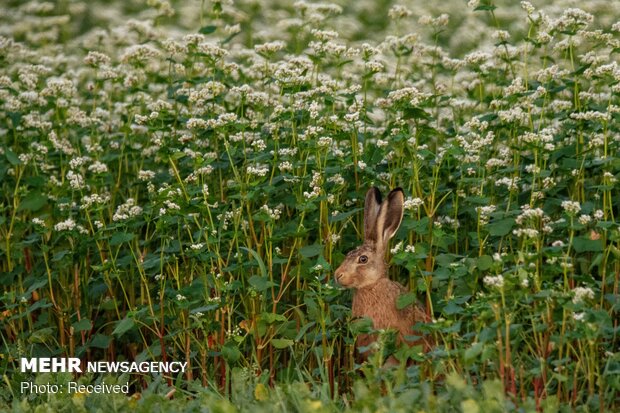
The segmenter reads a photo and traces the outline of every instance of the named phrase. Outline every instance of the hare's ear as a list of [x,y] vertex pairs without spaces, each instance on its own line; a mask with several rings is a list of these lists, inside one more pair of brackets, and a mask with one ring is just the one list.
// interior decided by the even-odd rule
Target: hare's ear
[[368,243],[375,243],[377,240],[377,225],[376,227],[377,218],[380,208],[382,199],[381,194],[378,188],[373,187],[368,190],[365,198],[364,219],[364,240]]
[[394,236],[400,225],[403,217],[404,193],[401,188],[396,188],[390,192],[386,200],[381,204],[376,224],[377,243],[385,250],[387,246],[389,239]]

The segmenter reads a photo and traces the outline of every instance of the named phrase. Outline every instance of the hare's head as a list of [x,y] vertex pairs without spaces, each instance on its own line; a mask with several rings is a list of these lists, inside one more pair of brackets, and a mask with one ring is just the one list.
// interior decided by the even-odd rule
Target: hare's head
[[357,289],[370,286],[386,275],[386,266],[384,259],[389,240],[399,228],[403,215],[404,194],[401,188],[396,188],[389,193],[386,200],[382,201],[381,193],[375,186],[366,193],[364,215],[364,244],[347,254],[344,261],[335,272],[336,281],[344,287]]

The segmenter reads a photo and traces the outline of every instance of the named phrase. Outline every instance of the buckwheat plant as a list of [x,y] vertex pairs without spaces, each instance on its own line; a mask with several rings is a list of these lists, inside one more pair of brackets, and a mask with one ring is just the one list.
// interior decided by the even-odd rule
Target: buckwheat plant
[[[388,3],[371,1],[321,3],[298,0],[255,2],[245,0],[41,2],[10,1],[0,7],[0,258],[2,406],[26,410],[43,403],[51,412],[85,400],[64,394],[24,396],[18,383],[35,378],[19,371],[19,357],[78,357],[84,360],[177,360],[189,363],[183,376],[127,376],[132,390],[145,398],[86,395],[88,405],[149,410],[148,400],[166,400],[172,410],[217,406],[222,410],[342,410],[497,411],[612,411],[620,409],[619,299],[620,273],[620,160],[620,7],[604,0],[528,2],[498,0]],[[386,345],[364,366],[356,360],[355,335],[374,332],[367,320],[351,320],[350,294],[333,284],[332,271],[363,236],[363,196],[373,184],[384,192],[400,185],[406,193],[404,221],[387,254],[391,277],[410,289],[397,300],[400,308],[420,300],[433,321],[415,327],[435,344],[430,351]],[[380,366],[389,354],[402,363],[396,369]],[[63,375],[48,378],[66,383],[72,377]]]

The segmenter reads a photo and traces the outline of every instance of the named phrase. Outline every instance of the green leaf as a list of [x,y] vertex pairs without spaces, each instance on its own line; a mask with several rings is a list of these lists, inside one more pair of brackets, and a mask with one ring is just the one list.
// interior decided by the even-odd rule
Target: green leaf
[[[428,234],[429,230],[429,224],[430,220],[427,216],[423,216],[419,221],[415,220],[407,220],[403,225],[407,230],[416,232],[419,235],[424,235]],[[417,250],[417,244],[416,247]]]
[[20,159],[18,157],[14,152],[7,148],[6,150],[5,148],[5,155],[8,161],[14,166],[19,165],[22,163]]
[[458,256],[454,254],[442,253],[443,254],[438,254],[435,259],[435,263],[436,262],[438,266],[444,267],[448,267],[451,263],[453,263]]
[[417,107],[408,107],[403,109],[403,119],[419,119],[430,120],[431,116],[426,112],[422,109]]
[[274,313],[269,313],[265,312],[260,314],[260,320],[270,324],[277,322],[281,322],[288,321],[286,317],[280,314]]
[[132,329],[135,325],[133,318],[129,317],[127,317],[122,320],[121,320],[117,323],[116,327],[112,333],[113,334],[119,337],[121,336],[128,331]]
[[316,322],[312,321],[313,322],[308,322],[302,325],[294,341],[298,341],[302,339],[306,334],[308,330],[316,325]]
[[217,27],[218,26],[212,25],[207,25],[209,26],[205,26],[199,29],[199,33],[204,34],[210,34],[216,31]]
[[577,253],[588,252],[599,252],[604,250],[602,240],[591,240],[587,238],[583,237],[575,237],[573,241],[573,247]]
[[55,262],[61,261],[65,256],[70,254],[72,252],[68,250],[62,250],[60,251],[55,253],[53,257],[52,256],[52,261]]
[[291,339],[273,339],[272,338],[271,343],[275,348],[280,349],[287,348],[293,345],[294,341]]
[[471,362],[480,355],[483,349],[483,343],[478,342],[478,343],[473,344],[472,346],[465,350],[464,355],[464,362],[467,364]]
[[51,339],[53,336],[53,331],[54,331],[51,327],[47,327],[33,331],[31,333],[28,337],[28,342],[33,343],[45,343],[52,340]]
[[323,247],[319,244],[312,244],[314,245],[305,246],[301,248],[300,249],[300,253],[304,258],[308,258],[313,257],[319,255],[322,250]]
[[493,262],[493,258],[488,255],[482,255],[477,259],[478,263],[478,269],[482,271],[485,271],[492,267]]
[[123,243],[128,242],[132,240],[134,236],[134,234],[124,232],[120,232],[112,235],[110,239],[110,245],[114,246],[115,245],[119,245]]
[[463,312],[463,308],[453,301],[451,301],[443,308],[442,312],[447,316],[457,314],[459,314]]
[[493,5],[480,5],[475,8],[474,11],[492,11],[496,9],[497,7]]
[[235,343],[229,342],[224,345],[221,350],[222,355],[225,360],[229,363],[233,363],[239,360],[241,356],[241,353]]
[[477,118],[482,122],[490,122],[498,118],[498,115],[495,113],[488,113]]
[[352,321],[349,325],[349,329],[353,334],[368,333],[372,331],[373,327],[373,321],[367,317],[362,317],[364,318],[359,318]]
[[25,210],[33,212],[37,211],[43,207],[47,203],[48,197],[38,192],[31,192],[22,200],[18,208],[18,212]]
[[206,305],[208,306],[203,306],[195,308],[190,311],[190,314],[203,313],[210,311],[212,311],[218,309],[220,306],[220,304],[219,304],[215,303],[217,304]]
[[261,275],[261,276],[266,278],[268,275],[265,264],[264,263],[262,259],[258,254],[257,252],[249,248],[245,247],[240,247],[240,249],[247,252],[251,254],[258,263]]
[[89,345],[91,347],[97,348],[106,349],[109,347],[111,341],[111,337],[101,334],[96,334],[91,341]]
[[417,298],[415,294],[412,292],[407,292],[409,293],[402,294],[398,297],[396,303],[397,309],[401,310],[402,309],[416,302]]
[[491,236],[504,236],[510,233],[515,222],[513,218],[508,218],[497,221],[492,222],[487,225],[486,228]]
[[73,326],[74,332],[76,332],[87,331],[91,329],[92,325],[91,321],[89,319],[85,318],[71,325]]
[[251,286],[258,292],[262,292],[273,286],[277,285],[268,279],[268,278],[256,275],[253,275],[248,281]]

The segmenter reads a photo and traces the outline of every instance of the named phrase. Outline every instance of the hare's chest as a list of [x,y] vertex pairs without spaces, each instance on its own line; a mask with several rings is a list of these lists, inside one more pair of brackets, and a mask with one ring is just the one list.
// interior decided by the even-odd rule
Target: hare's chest
[[359,291],[353,296],[352,309],[352,316],[355,318],[367,317],[373,321],[373,327],[376,329],[383,329],[393,327],[397,327],[399,323],[399,317],[396,305],[396,299],[397,295],[393,295],[388,292],[377,293],[373,291]]

